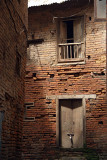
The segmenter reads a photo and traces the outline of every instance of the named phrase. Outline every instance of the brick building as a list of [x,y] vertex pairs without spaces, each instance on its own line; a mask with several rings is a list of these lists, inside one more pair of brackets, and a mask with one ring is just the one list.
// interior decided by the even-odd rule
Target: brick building
[[27,12],[28,8],[27,0],[0,0],[0,150],[1,160],[14,160],[16,159],[21,160],[21,156],[22,144],[21,146],[22,138],[22,126],[23,122],[24,98],[24,81],[26,57],[27,43],[27,20],[28,16]]
[[[30,7],[29,10],[28,49],[25,85],[25,105],[26,109],[24,118],[23,135],[23,159],[51,159],[49,160],[56,159],[67,160],[73,157],[76,159],[85,159],[82,157],[86,157],[86,153],[84,149],[89,148],[96,150],[100,153],[100,160],[102,152],[106,152],[106,101],[105,97],[106,89],[106,78],[105,74],[106,60],[106,22],[96,22],[94,18],[94,6],[93,1],[76,1],[72,0],[59,4],[54,4]],[[90,159],[95,158],[95,152]]]

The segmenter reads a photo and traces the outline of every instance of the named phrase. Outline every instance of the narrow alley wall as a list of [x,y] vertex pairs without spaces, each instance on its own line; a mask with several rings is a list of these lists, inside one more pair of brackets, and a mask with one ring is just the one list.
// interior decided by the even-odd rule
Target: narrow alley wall
[[26,60],[27,40],[27,16],[28,18],[27,9],[28,11],[27,4],[27,0],[17,0],[19,1],[13,0],[14,1],[6,0],[1,0],[0,3],[0,159],[3,160],[15,160],[13,159],[21,160],[22,142],[22,127],[23,123],[24,99],[24,86],[25,66]]
[[[105,22],[94,22],[94,10],[93,5],[79,8],[63,5],[57,7],[53,5],[54,6],[47,6],[35,7],[29,8],[29,31],[28,40],[29,44],[26,70],[25,89],[26,90],[25,99],[26,108],[23,132],[23,159],[53,159],[58,158],[62,156],[69,156],[72,152],[69,153],[64,150],[60,148],[59,141],[58,129],[58,125],[60,125],[58,121],[58,114],[57,110],[60,99],[75,99],[78,97],[84,100],[84,107],[85,105],[84,114],[84,118],[85,122],[84,127],[84,146],[91,148],[96,149],[101,152],[106,150],[106,101],[105,97],[106,89],[106,78],[105,74],[106,60],[106,26]],[[58,17],[71,17],[77,13],[85,16],[85,26],[84,30],[85,40],[85,60],[81,63],[76,62],[70,63],[58,63],[57,58],[57,25]]]

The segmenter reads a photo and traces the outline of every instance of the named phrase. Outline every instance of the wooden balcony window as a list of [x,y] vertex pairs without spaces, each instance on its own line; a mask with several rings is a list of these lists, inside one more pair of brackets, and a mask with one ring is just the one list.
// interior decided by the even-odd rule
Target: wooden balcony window
[[77,61],[83,61],[85,56],[84,53],[84,49],[83,51],[84,45],[84,43],[82,42],[78,43],[63,43],[59,44],[59,49],[58,62],[62,62]]
[[59,64],[61,62],[62,62],[66,63],[64,62],[79,61],[84,61],[85,55],[85,33],[84,26],[85,28],[84,21],[84,16],[80,16],[76,17],[62,19],[59,19],[57,22],[57,36],[58,56],[57,56]]

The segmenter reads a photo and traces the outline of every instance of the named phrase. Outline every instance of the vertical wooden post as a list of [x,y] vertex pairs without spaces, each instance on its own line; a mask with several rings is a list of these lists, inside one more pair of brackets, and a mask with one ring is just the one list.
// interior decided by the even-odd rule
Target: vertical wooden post
[[72,45],[70,45],[70,58],[72,58]]
[[68,53],[69,55],[68,49],[69,51],[68,46],[67,44],[67,53],[66,58],[68,59],[69,58]]
[[77,57],[75,58],[79,58],[79,54],[78,49],[79,51],[79,45],[77,45]]

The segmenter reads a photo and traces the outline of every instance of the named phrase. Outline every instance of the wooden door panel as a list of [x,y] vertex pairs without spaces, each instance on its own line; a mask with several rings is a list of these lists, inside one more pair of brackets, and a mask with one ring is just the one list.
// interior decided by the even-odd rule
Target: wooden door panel
[[71,148],[71,143],[68,135],[67,134],[72,132],[72,126],[71,128],[72,118],[70,118],[72,114],[71,103],[71,101],[69,100],[65,101],[67,100],[62,100],[61,105],[61,143],[62,147],[67,148]]
[[76,148],[82,148],[83,146],[83,109],[82,105],[81,100],[78,100],[74,102],[73,107],[73,130],[74,134],[73,139],[73,147]]
[[[82,100],[61,100],[60,103],[60,133],[59,131],[60,135],[59,134],[60,138],[60,143],[61,147],[66,148],[72,148],[70,147],[77,148],[82,148],[83,146],[83,113]],[[74,134],[74,136],[72,136],[72,140],[73,144],[71,142],[70,136],[67,135],[70,134]]]

